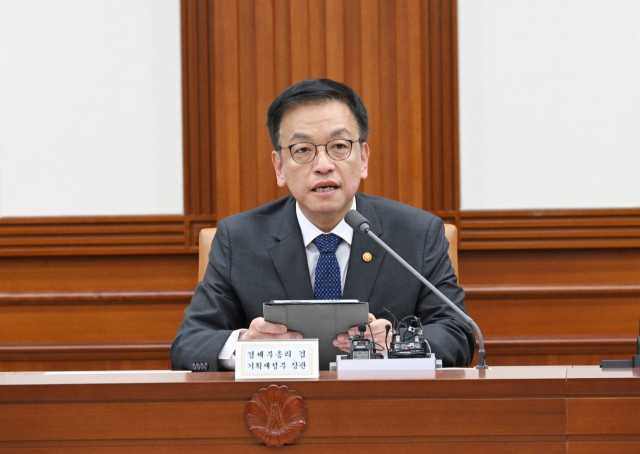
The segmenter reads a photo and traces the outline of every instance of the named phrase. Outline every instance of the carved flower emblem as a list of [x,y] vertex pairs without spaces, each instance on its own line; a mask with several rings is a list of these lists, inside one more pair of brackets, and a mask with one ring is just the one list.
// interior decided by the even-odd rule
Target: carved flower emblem
[[306,427],[307,411],[302,398],[295,391],[291,391],[285,386],[270,385],[267,389],[262,389],[252,397],[245,410],[245,420],[250,432],[260,441],[269,446],[281,447],[285,444],[291,444]]

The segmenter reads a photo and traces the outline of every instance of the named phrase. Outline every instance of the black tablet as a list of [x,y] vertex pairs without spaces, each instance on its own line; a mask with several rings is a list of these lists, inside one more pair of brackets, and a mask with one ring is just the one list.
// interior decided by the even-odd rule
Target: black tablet
[[368,321],[369,306],[367,302],[361,302],[357,300],[273,300],[263,304],[263,312],[265,321],[286,325],[288,330],[300,332],[304,338],[318,339],[319,345],[319,364],[320,370],[329,370],[329,363],[335,362],[338,354],[347,354],[333,345],[333,340],[340,334],[346,333],[350,327],[357,326]]

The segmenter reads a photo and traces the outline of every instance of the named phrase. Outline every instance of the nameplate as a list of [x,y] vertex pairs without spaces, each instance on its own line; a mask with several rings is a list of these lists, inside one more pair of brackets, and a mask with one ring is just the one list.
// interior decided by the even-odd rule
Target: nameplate
[[351,360],[343,358],[340,354],[336,359],[336,370],[340,372],[365,371],[417,371],[436,370],[436,360],[435,355],[425,358],[415,358],[373,359],[355,359]]
[[235,379],[294,379],[319,378],[319,358],[318,339],[284,340],[261,340],[238,340],[236,347],[236,356]]

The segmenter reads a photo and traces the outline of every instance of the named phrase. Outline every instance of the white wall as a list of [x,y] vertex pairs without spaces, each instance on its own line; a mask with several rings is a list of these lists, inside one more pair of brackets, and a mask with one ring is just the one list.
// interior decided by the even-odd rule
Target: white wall
[[458,0],[459,22],[461,208],[465,210],[639,207],[640,203],[640,0]]
[[179,0],[0,0],[0,216],[130,215],[183,213],[180,25]]

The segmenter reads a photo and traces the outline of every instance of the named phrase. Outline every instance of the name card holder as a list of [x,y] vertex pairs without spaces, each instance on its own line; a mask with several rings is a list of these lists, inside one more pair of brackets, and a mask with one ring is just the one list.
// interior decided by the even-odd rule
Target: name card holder
[[315,379],[319,377],[319,356],[318,339],[284,340],[272,340],[261,339],[257,340],[238,340],[236,347],[236,361],[235,380],[254,379]]
[[437,370],[437,361],[434,354],[433,356],[422,358],[366,359],[358,359],[348,360],[339,355],[336,359],[336,370],[339,372],[364,371],[416,371]]

